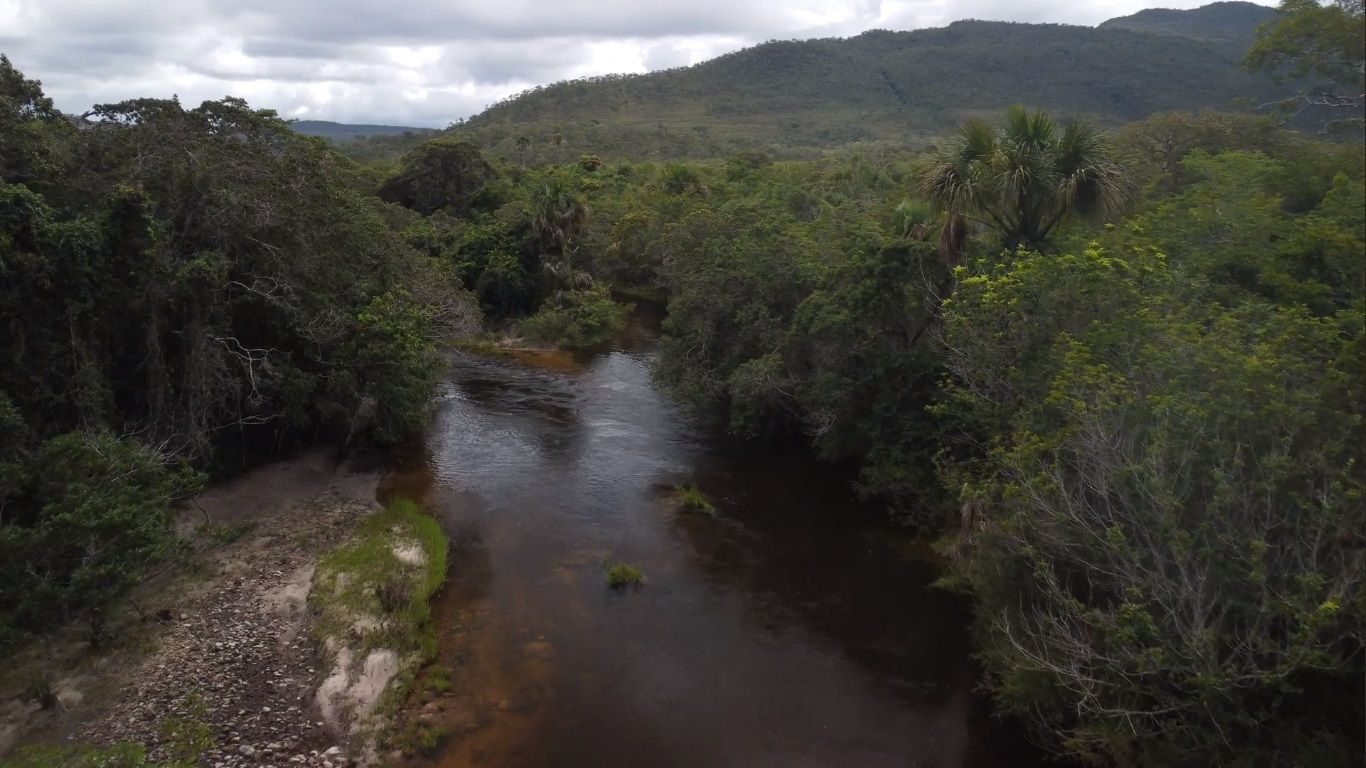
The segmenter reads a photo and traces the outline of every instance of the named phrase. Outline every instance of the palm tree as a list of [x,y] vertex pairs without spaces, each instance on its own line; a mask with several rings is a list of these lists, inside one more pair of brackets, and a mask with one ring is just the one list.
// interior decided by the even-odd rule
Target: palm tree
[[530,139],[524,135],[519,135],[515,141],[516,146],[519,153],[521,167],[525,169],[526,163],[526,153],[531,143]]
[[587,287],[593,281],[587,273],[575,269],[573,258],[575,252],[574,239],[587,223],[588,209],[566,180],[557,176],[549,180],[538,189],[533,200],[531,231],[540,258],[547,271],[553,276],[558,284],[557,295],[562,294],[564,287],[575,288]]
[[551,140],[556,149],[556,159],[559,163],[561,156],[561,148],[565,142],[565,138],[560,130],[556,129],[552,135]]
[[1043,111],[1030,112],[1019,106],[1010,108],[997,126],[978,119],[964,123],[954,144],[922,177],[920,191],[938,210],[947,214],[939,242],[945,257],[956,261],[965,250],[969,219],[995,229],[1008,249],[1043,247],[1056,232],[1057,227],[1073,215],[1105,215],[1121,207],[1134,191],[1127,172],[1114,161],[1107,140],[1097,128],[1084,122],[1071,121],[1061,128]]

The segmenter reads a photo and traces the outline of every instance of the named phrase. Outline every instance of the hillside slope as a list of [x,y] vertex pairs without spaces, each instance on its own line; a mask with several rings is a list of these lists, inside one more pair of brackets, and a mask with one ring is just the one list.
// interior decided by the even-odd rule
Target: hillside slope
[[[689,67],[646,74],[563,82],[529,91],[495,105],[456,129],[460,135],[507,157],[517,158],[516,137],[529,138],[528,161],[566,159],[582,153],[639,157],[709,156],[751,147],[789,155],[860,141],[923,141],[973,114],[991,113],[1017,101],[1114,125],[1165,110],[1229,107],[1237,99],[1281,92],[1269,79],[1246,73],[1238,63],[1256,25],[1243,23],[1220,39],[1134,30],[1125,25],[1154,23],[1141,14],[1098,27],[963,21],[941,28],[907,32],[871,31],[852,38],[770,42]],[[1197,31],[1228,10],[1215,5],[1194,16]],[[550,139],[559,130],[565,146],[554,146]],[[1246,4],[1224,4],[1247,16]]]

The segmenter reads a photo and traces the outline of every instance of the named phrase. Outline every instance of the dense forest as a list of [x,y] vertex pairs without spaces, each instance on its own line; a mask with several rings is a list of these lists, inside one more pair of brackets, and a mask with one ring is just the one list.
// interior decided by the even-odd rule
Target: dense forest
[[[103,641],[104,615],[149,566],[173,554],[170,513],[205,484],[299,444],[392,444],[424,423],[446,342],[483,339],[594,349],[622,326],[627,295],[668,303],[655,377],[671,396],[713,425],[750,441],[801,441],[822,458],[854,469],[854,490],[939,549],[947,565],[941,584],[974,604],[978,657],[997,711],[1020,720],[1046,749],[1091,766],[1358,766],[1365,734],[1366,516],[1366,160],[1360,138],[1364,20],[1360,3],[1286,0],[1278,13],[1235,2],[1190,12],[1145,12],[1097,29],[967,22],[941,29],[763,46],[662,75],[559,84],[502,105],[401,155],[401,140],[351,157],[234,98],[196,106],[153,98],[100,106],[84,128],[59,113],[37,83],[0,56],[0,649],[17,646],[64,622],[85,621],[93,645]],[[1238,95],[1281,109],[1220,112]],[[1111,84],[1103,98],[1077,77]],[[972,70],[972,87],[948,75]]]
[[436,345],[442,338],[478,327],[479,312],[451,272],[404,243],[362,172],[314,139],[302,138],[276,117],[229,98],[187,110],[175,101],[141,100],[99,107],[96,127],[78,130],[6,59],[0,59],[0,199],[0,354],[0,411],[6,448],[0,466],[0,644],[82,613],[99,639],[102,605],[139,579],[139,567],[167,552],[169,506],[198,487],[201,471],[222,475],[284,445],[320,440],[395,439],[422,423],[434,383]]

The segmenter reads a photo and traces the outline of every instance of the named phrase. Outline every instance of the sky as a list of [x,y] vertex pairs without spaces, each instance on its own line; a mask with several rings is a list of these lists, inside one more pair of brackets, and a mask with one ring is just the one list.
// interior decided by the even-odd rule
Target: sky
[[78,115],[96,104],[138,97],[178,97],[188,106],[232,94],[291,118],[434,127],[477,113],[490,103],[538,84],[607,73],[638,73],[691,64],[767,40],[854,35],[871,28],[902,30],[941,26],[965,18],[1092,25],[1151,6],[1191,8],[1210,0],[760,0],[306,0],[0,0],[0,49],[27,77],[39,80],[60,109]]

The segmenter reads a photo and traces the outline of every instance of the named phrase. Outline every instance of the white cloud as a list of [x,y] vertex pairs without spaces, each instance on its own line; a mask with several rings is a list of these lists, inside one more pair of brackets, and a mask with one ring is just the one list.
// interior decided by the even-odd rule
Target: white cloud
[[[1143,0],[1087,0],[1063,2],[1040,0],[791,0],[655,0],[628,4],[615,0],[406,0],[160,0],[0,0],[0,47],[27,76],[39,78],[62,110],[81,113],[93,104],[143,96],[178,96],[189,105],[230,94],[293,117],[440,127],[526,87],[568,78],[620,72],[640,72],[689,65],[763,40],[852,35],[869,28],[910,29],[943,25],[960,18],[1090,24],[1145,8]],[[1177,7],[1195,7],[1205,0],[1176,0]]]

